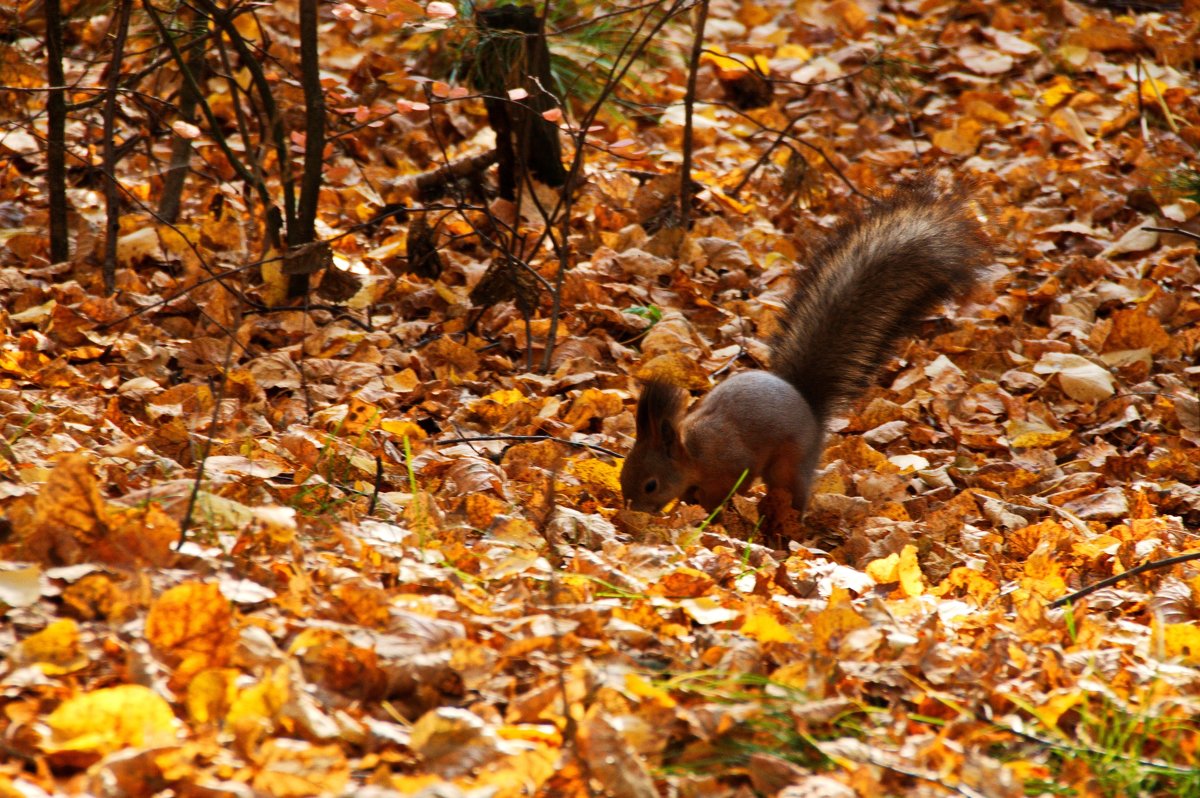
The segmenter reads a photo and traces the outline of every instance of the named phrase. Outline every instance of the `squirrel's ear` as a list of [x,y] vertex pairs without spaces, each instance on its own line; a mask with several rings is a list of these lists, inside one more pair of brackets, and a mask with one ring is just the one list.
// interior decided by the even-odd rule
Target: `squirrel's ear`
[[674,453],[680,444],[679,434],[675,418],[664,418],[659,419],[659,426],[657,432],[657,440],[659,445],[662,449]]
[[650,404],[644,391],[639,397],[636,408],[636,434],[639,439],[648,438],[652,435],[652,431],[656,425],[656,420],[652,415]]
[[677,426],[683,411],[686,395],[683,389],[669,383],[655,380],[649,382],[645,385],[639,398],[636,414],[636,431],[638,437],[669,447],[678,442]]

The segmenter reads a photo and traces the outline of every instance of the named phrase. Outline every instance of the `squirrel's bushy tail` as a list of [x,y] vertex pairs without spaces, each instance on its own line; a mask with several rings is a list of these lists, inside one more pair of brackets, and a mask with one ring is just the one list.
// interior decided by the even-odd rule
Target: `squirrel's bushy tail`
[[940,192],[931,177],[908,181],[866,209],[845,219],[810,254],[807,268],[799,272],[784,326],[773,344],[772,370],[801,391],[818,419],[824,419],[835,406],[854,397],[871,384],[898,339],[905,336],[941,302],[970,293],[988,263],[992,246],[974,208],[970,186]]

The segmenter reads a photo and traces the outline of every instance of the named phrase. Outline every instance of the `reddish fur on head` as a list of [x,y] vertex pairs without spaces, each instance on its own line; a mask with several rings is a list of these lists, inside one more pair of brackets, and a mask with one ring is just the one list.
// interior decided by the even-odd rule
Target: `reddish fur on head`
[[628,505],[634,509],[646,512],[657,512],[671,501],[680,497],[687,486],[683,467],[687,461],[687,453],[683,443],[681,424],[684,416],[687,394],[682,388],[661,380],[651,380],[645,384],[639,398],[636,413],[636,443],[625,461],[620,477],[622,491]]

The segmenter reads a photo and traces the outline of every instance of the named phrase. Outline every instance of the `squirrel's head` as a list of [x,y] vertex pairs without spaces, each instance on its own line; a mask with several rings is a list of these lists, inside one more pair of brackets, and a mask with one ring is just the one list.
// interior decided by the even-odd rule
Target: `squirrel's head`
[[686,397],[685,390],[663,381],[652,381],[646,384],[639,398],[636,414],[636,442],[624,463],[620,477],[623,495],[627,506],[642,512],[658,512],[670,502],[681,497],[688,486],[686,476],[687,452],[683,445],[680,428]]

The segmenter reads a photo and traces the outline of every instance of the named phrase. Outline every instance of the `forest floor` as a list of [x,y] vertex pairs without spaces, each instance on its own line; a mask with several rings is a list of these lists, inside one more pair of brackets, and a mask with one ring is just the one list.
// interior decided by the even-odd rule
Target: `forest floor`
[[[495,144],[477,90],[449,68],[471,45],[471,27],[443,2],[322,6],[321,71],[332,123],[316,225],[332,256],[307,307],[285,310],[261,215],[205,121],[175,122],[146,96],[176,103],[180,72],[168,58],[122,99],[116,119],[121,193],[114,295],[104,295],[105,207],[100,106],[80,102],[103,94],[113,7],[68,8],[71,258],[49,262],[42,91],[6,92],[0,138],[0,598],[0,796],[485,796],[1200,796],[1200,366],[1200,204],[1200,6],[1138,3],[1131,12],[1069,2],[712,2],[696,77],[689,229],[677,226],[693,15],[663,25],[591,119],[585,116],[625,40],[640,43],[667,4],[623,8],[603,33],[572,25],[605,11],[582,3],[548,44],[577,73],[565,106],[564,164],[588,138],[571,199],[548,229],[527,191],[521,214],[488,189],[495,175],[457,181],[438,199],[414,194],[414,179]],[[732,500],[720,519],[684,503],[657,517],[624,509],[617,474],[633,440],[638,377],[666,374],[700,393],[741,368],[763,368],[792,273],[818,238],[867,197],[922,171],[951,182],[974,181],[998,249],[983,288],[921,325],[864,397],[835,419],[808,515],[781,542],[760,533],[760,486]],[[258,6],[237,29],[264,51],[296,160],[304,153],[294,4]],[[45,88],[45,48],[35,19],[0,44],[0,85]],[[227,81],[215,48],[206,101],[235,142],[251,81],[239,70]],[[175,132],[194,148],[178,223],[154,214]],[[124,75],[146,68],[164,49],[137,6]],[[278,159],[268,146],[258,164],[278,197]],[[418,270],[412,242],[439,253]]]

